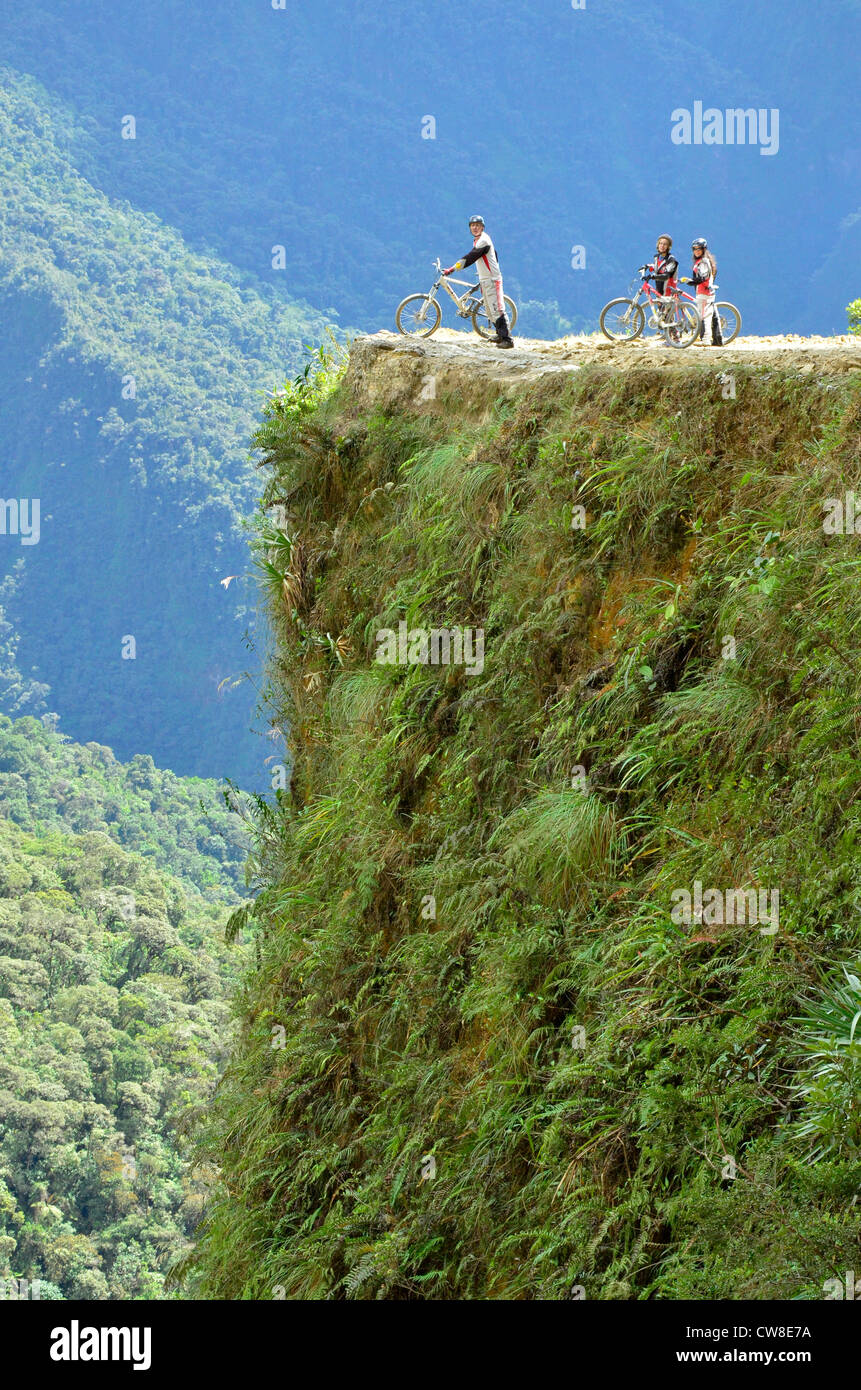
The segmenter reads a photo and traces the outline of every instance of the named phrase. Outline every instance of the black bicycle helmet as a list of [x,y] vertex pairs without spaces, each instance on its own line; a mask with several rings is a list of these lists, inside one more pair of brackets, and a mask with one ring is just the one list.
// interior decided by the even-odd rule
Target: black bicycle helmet
[[695,239],[692,243],[691,250],[699,248],[705,250],[708,248],[708,244],[705,238],[700,237]]

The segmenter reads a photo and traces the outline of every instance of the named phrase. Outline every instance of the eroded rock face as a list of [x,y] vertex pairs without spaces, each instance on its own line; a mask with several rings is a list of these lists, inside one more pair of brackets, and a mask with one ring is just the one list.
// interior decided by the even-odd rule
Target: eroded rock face
[[533,343],[527,340],[505,353],[473,335],[449,331],[421,341],[386,331],[359,337],[352,342],[346,388],[363,408],[379,406],[433,411],[434,402],[450,401],[454,393],[466,407],[477,407],[496,398],[507,387],[518,388],[526,381],[557,374],[565,378],[583,365],[576,352],[568,355],[544,353],[538,349],[557,345]]
[[680,351],[670,348],[660,339],[648,336],[629,344],[614,344],[597,335],[546,341],[516,337],[516,349],[503,352],[470,333],[441,329],[430,339],[413,339],[388,331],[359,336],[352,342],[346,388],[354,404],[361,409],[380,407],[431,413],[461,404],[465,410],[479,410],[501,395],[522,389],[523,383],[556,376],[563,381],[589,363],[612,364],[614,370],[635,371],[660,365],[678,372],[726,372],[733,366],[777,366],[806,374],[828,375],[861,369],[861,340],[851,336],[802,338],[795,335],[762,338],[741,337],[729,347],[704,348],[699,345]]

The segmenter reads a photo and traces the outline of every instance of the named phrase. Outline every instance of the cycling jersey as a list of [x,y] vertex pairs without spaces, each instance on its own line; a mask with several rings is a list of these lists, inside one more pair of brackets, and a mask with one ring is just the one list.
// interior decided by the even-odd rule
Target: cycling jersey
[[665,254],[656,252],[654,262],[648,267],[654,275],[656,289],[659,294],[665,294],[668,282],[671,288],[675,288],[675,279],[678,269],[678,262],[671,252]]
[[714,283],[716,276],[716,263],[707,251],[701,258],[693,260],[692,279],[696,288],[698,310],[701,316],[700,337],[706,341],[711,341],[713,345],[722,345],[720,319],[716,309]]
[[464,269],[476,263],[480,280],[494,282],[501,280],[501,273],[496,252],[492,240],[486,231],[482,231],[479,236],[474,239],[474,248],[461,259]]
[[715,272],[713,263],[707,252],[702,257],[694,260],[692,272],[692,279],[696,287],[697,294],[702,296],[713,295],[712,281]]

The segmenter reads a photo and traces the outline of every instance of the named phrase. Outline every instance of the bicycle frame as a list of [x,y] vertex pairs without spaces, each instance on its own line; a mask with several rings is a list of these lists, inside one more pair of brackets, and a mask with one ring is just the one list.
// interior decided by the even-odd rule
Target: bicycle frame
[[[666,309],[680,294],[678,288],[668,294],[661,295],[654,289],[648,281],[644,279],[637,294],[633,299],[633,303],[645,309],[648,305],[649,311],[659,317],[662,310]],[[641,298],[645,293],[646,303],[641,303]]]
[[[440,269],[440,273],[434,283],[428,297],[435,300],[437,290],[442,285],[456,305],[459,316],[465,318],[469,318],[475,305],[471,297],[480,289],[480,285],[445,276],[441,272],[440,262],[437,260],[437,268]],[[465,287],[466,293],[460,297],[451,285],[460,285]]]
[[[678,292],[680,298],[691,301],[696,307],[700,298],[705,298],[705,296],[701,296],[693,295],[680,290]],[[711,291],[713,295],[719,287],[715,283],[711,288]]]
[[[680,299],[690,302],[699,311],[699,300],[705,297],[683,291],[678,284],[670,294],[660,295],[654,290],[648,282],[644,280],[634,302],[639,303],[641,293],[645,292],[650,304],[654,301],[658,305],[670,303],[673,298]],[[711,287],[711,293],[714,295],[719,287],[715,282]]]
[[[643,279],[640,289],[632,302],[641,306],[644,312],[652,318],[652,323],[647,316],[647,325],[657,329],[665,325],[670,317],[668,310],[684,301],[692,305],[697,314],[701,316],[699,297],[683,291],[677,281],[669,292],[662,295],[656,291],[648,280]],[[645,294],[645,303],[641,300]]]

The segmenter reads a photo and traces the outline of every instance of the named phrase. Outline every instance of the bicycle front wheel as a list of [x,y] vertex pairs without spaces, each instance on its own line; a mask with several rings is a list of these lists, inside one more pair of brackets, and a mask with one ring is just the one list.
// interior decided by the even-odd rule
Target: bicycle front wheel
[[701,320],[700,314],[693,304],[683,301],[677,301],[667,313],[662,329],[666,343],[675,348],[687,348],[696,341],[700,332]]
[[[495,322],[489,321],[483,302],[473,310],[471,317],[473,328],[483,339],[493,339],[496,335]],[[513,300],[504,294],[504,303],[509,325],[509,330],[513,330],[517,319],[517,308]]]
[[723,346],[733,342],[740,332],[742,320],[740,312],[733,304],[726,302],[718,302],[715,306],[719,319]]
[[632,341],[639,337],[645,325],[645,317],[642,307],[630,299],[620,298],[609,302],[602,311],[600,317],[600,327],[605,336],[612,341],[617,342]]
[[441,319],[441,310],[437,301],[430,295],[415,294],[404,299],[396,310],[396,324],[399,332],[403,335],[425,337],[431,336],[439,326]]

